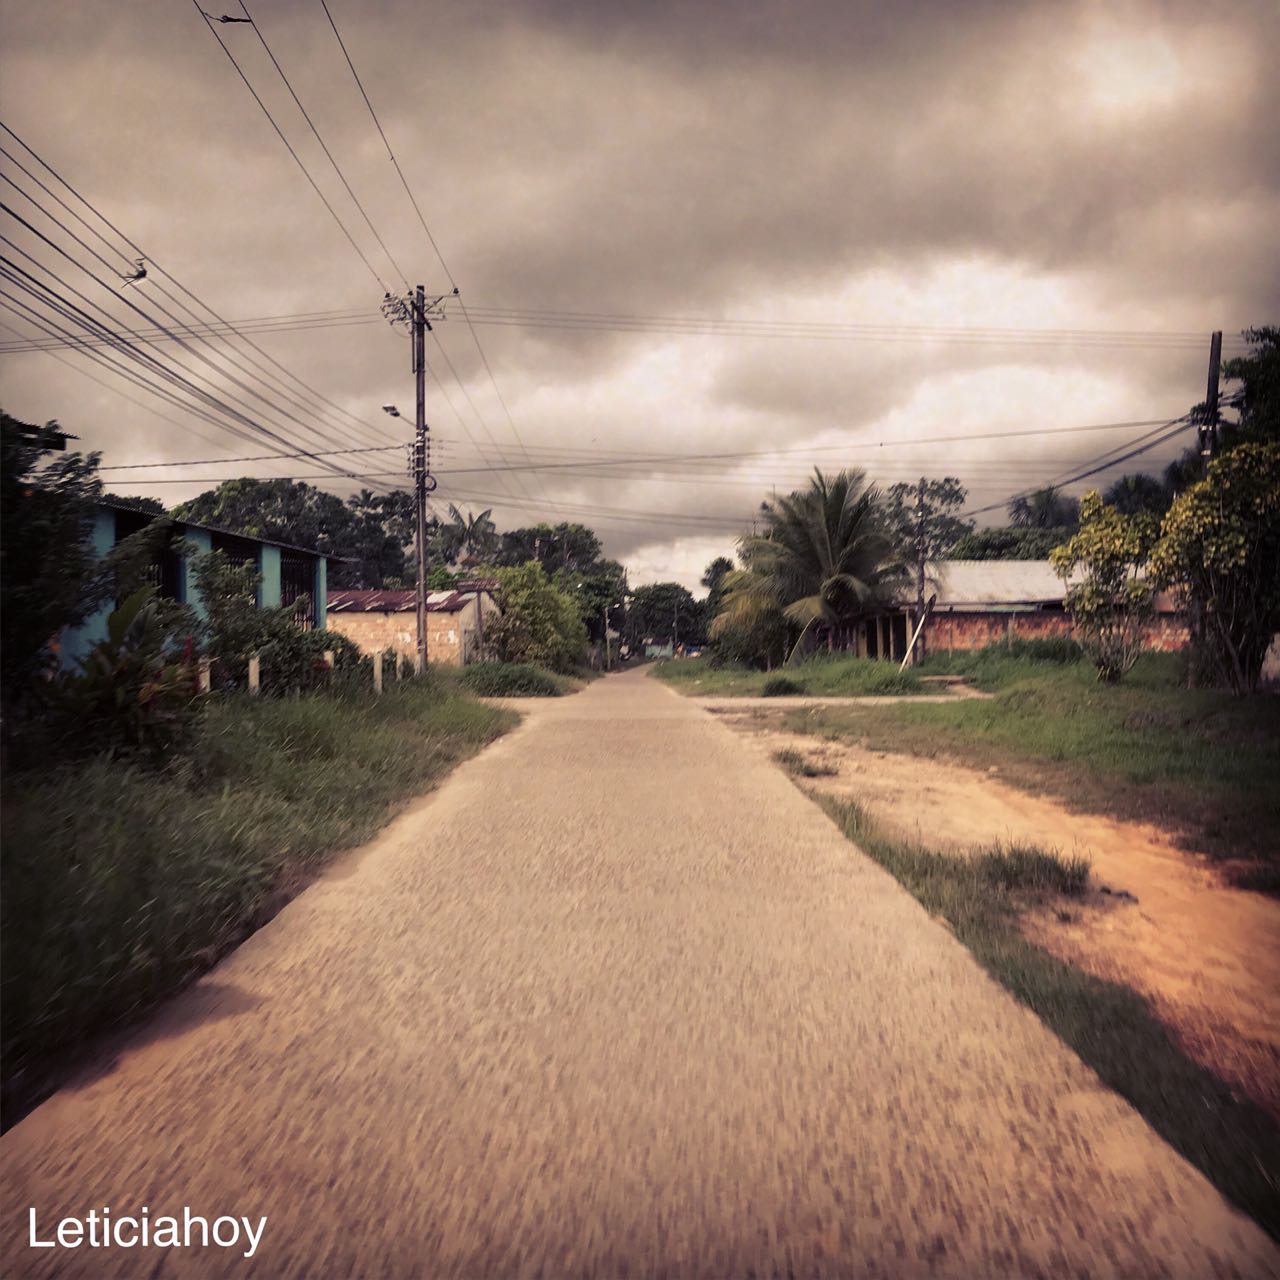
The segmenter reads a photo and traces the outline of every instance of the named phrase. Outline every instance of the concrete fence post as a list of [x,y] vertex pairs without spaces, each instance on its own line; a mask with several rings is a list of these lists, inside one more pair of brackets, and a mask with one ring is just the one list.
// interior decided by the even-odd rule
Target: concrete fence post
[[380,652],[376,652],[373,657],[373,682],[374,690],[376,695],[381,695],[383,688],[383,665],[384,655]]
[[211,692],[211,659],[207,657],[199,658],[198,667],[198,688],[201,693]]
[[333,650],[327,650],[323,652],[323,660],[326,666],[333,671],[335,664],[335,655]]
[[260,690],[260,655],[255,652],[248,657],[248,690],[251,695],[257,695]]

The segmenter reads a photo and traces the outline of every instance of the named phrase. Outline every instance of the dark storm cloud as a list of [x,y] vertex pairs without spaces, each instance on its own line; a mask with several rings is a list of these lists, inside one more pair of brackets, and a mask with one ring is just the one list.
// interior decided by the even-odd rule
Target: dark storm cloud
[[[331,5],[452,271],[470,302],[614,313],[1201,330],[1263,322],[1280,312],[1273,228],[1280,213],[1280,95],[1266,52],[1280,41],[1280,13],[1272,3],[1043,3],[627,2],[363,5],[337,0]],[[4,13],[6,118],[157,258],[231,317],[376,304],[380,290],[307,185],[191,5],[161,1],[123,5],[9,6]],[[689,449],[729,435],[743,449],[782,436],[797,444],[824,428],[866,429],[910,405],[929,385],[966,386],[965,373],[1025,366],[1044,373],[1042,390],[998,406],[1009,417],[1043,414],[1047,396],[1080,393],[1080,418],[1129,416],[1135,406],[1195,399],[1201,355],[785,343],[539,328],[482,328],[482,337],[524,435],[533,444],[646,441]],[[257,0],[250,8],[410,280],[445,286],[316,2]],[[403,343],[374,327],[273,339],[288,365],[358,412],[406,395]],[[249,26],[218,28],[383,278],[400,287],[280,84]],[[111,398],[62,380],[50,387],[48,360],[24,356],[5,379],[32,416],[107,416]],[[455,317],[439,334],[498,440],[519,455],[468,334]],[[117,450],[182,457],[187,443],[136,414]],[[527,492],[621,507],[617,482],[547,479]],[[661,507],[705,510],[695,486],[673,486]],[[639,523],[609,535],[616,554],[654,537]],[[489,439],[455,387],[452,397],[482,446]],[[746,489],[714,495],[713,512],[748,502]],[[462,441],[465,430],[440,406],[443,428]],[[962,290],[941,287],[959,268],[971,272]]]

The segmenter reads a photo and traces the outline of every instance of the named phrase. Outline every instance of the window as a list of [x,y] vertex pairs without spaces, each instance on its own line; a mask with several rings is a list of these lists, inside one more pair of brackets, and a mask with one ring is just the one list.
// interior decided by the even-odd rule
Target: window
[[303,630],[312,630],[316,624],[315,575],[315,558],[306,554],[282,549],[281,554],[281,605],[290,605],[304,596],[308,600],[295,611],[295,619]]

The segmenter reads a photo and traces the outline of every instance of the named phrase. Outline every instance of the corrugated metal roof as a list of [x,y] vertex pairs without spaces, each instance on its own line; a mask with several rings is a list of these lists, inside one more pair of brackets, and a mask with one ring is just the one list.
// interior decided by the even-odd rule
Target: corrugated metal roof
[[[339,556],[332,552],[322,552],[313,547],[305,547],[255,535],[247,534],[230,528],[199,523],[183,518],[170,516],[165,515],[176,526],[222,534],[302,553],[331,561],[353,562],[352,558]],[[95,505],[101,508],[145,516],[155,519],[160,518],[160,513],[146,511],[127,502],[109,497],[98,498]]]
[[949,560],[936,563],[930,575],[931,588],[937,592],[937,608],[1062,604],[1066,587],[1049,560]]
[[[331,590],[328,594],[327,611],[354,613],[389,612],[414,612],[416,607],[416,592],[411,589],[381,590]],[[476,596],[473,591],[445,590],[428,593],[427,606],[429,612],[450,613],[459,611]]]

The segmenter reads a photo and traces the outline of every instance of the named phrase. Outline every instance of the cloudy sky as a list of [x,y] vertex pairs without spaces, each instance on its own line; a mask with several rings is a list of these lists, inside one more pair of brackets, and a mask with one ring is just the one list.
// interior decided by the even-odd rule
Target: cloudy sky
[[[107,472],[112,489],[181,500],[227,475],[299,475],[348,493],[361,483],[397,484],[407,426],[379,411],[388,402],[413,415],[407,339],[378,315],[383,288],[460,289],[475,329],[452,301],[428,342],[428,406],[440,500],[493,510],[500,527],[573,518],[593,526],[636,583],[673,576],[692,586],[773,490],[794,488],[813,467],[863,466],[881,482],[958,474],[982,523],[1010,495],[1119,453],[1203,397],[1209,335],[1280,320],[1280,146],[1279,9],[1272,0],[1202,3],[799,0],[598,0],[436,4],[329,1],[329,8],[442,257],[432,247],[381,140],[319,0],[231,0],[208,11],[257,23],[208,23],[190,0],[7,5],[3,7],[3,120],[40,160],[4,133],[4,193],[7,279],[0,310],[4,408],[27,420],[57,419],[112,465],[179,461],[187,466]],[[116,331],[231,319],[252,339],[131,340],[146,364],[106,347],[104,366],[57,334],[84,324],[50,312],[48,289]],[[269,47],[361,205],[357,208],[270,60]],[[216,38],[221,38],[297,153],[294,161]],[[149,277],[126,287],[118,277],[138,254],[99,214],[142,250]],[[1164,464],[1189,435],[1109,472]],[[223,463],[207,460],[306,451],[327,456]],[[194,385],[231,407],[190,411]],[[90,203],[84,206],[39,163],[42,159]]]

